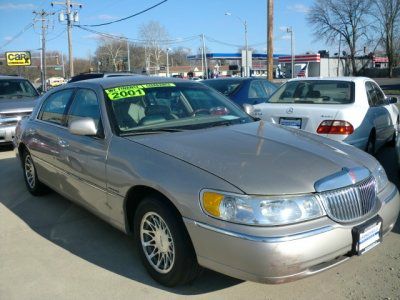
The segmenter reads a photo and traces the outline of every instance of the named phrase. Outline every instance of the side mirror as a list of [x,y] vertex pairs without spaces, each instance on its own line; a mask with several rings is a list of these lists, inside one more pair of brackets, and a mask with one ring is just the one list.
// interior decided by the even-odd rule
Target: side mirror
[[83,118],[82,118],[75,120],[72,121],[69,126],[69,132],[76,135],[89,136],[96,136],[98,132],[97,126],[96,125],[94,119],[87,117]]
[[388,99],[390,104],[394,104],[398,103],[398,98],[393,96],[394,97],[389,97]]

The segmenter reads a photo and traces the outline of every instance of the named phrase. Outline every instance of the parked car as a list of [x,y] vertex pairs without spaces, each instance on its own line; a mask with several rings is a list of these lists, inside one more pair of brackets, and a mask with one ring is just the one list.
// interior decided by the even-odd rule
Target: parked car
[[295,280],[328,269],[356,254],[360,255],[377,245],[394,226],[400,209],[400,197],[396,186],[388,180],[383,168],[372,156],[353,147],[309,133],[254,120],[223,95],[200,83],[172,78],[138,77],[117,77],[77,82],[49,91],[30,117],[19,122],[15,139],[15,152],[20,159],[27,188],[33,195],[40,195],[48,186],[73,201],[85,207],[117,228],[134,236],[140,257],[150,275],[161,284],[171,286],[188,282],[195,278],[202,266],[241,279],[276,283]]
[[243,77],[232,77],[228,78],[219,78],[204,80],[201,82],[217,90],[232,100],[239,105],[242,106],[245,104],[256,104],[265,102],[269,97],[277,88],[277,86],[265,79],[254,77],[245,78]]
[[363,77],[341,77],[339,78],[299,78],[289,81],[283,85],[264,103],[246,107],[246,111],[254,116],[270,122],[304,130],[339,141],[345,142],[373,154],[383,145],[388,142],[394,146],[399,122],[399,111],[396,106],[397,98],[387,98],[376,82],[371,79]]
[[13,139],[17,122],[25,116],[30,115],[34,107],[39,96],[39,94],[32,84],[27,79],[16,76],[0,76],[0,144],[12,143],[12,139]]
[[127,76],[144,76],[146,75],[142,75],[128,72],[107,72],[103,73],[99,72],[97,73],[93,72],[90,72],[86,73],[81,73],[72,77],[68,82],[69,83],[75,82],[83,80],[93,79],[98,78],[114,77]]

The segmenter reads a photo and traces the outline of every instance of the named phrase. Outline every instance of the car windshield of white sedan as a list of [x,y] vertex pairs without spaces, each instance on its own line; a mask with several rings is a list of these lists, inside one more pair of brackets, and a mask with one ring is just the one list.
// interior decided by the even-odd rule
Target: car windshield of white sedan
[[288,82],[280,87],[267,101],[267,103],[299,103],[322,104],[348,104],[354,102],[354,83],[345,81],[317,80],[302,80],[300,81],[294,81]]
[[105,95],[107,96],[117,128],[121,134],[126,134],[138,132],[177,131],[188,129],[197,129],[214,126],[223,126],[251,122],[252,118],[242,111],[242,110],[219,93],[207,87],[197,83],[188,82],[170,83],[153,83],[128,85],[105,89]]

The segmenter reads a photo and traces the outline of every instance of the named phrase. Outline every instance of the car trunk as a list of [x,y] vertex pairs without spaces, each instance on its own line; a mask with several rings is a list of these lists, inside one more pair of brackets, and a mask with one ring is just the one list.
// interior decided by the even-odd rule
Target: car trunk
[[[294,104],[290,103],[286,104],[277,104],[265,103],[257,106],[254,112],[254,116],[270,122],[304,130],[313,133],[317,133],[318,126],[325,120],[339,120],[341,115],[340,112],[349,107],[349,105],[331,104]],[[327,136],[326,134],[321,136]]]

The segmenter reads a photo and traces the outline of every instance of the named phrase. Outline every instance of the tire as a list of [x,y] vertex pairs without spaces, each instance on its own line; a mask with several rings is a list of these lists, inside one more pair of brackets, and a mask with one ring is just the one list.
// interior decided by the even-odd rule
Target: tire
[[188,283],[194,280],[198,275],[200,270],[192,243],[184,225],[181,216],[167,204],[165,198],[156,195],[144,198],[137,207],[134,217],[134,236],[141,260],[151,277],[159,283],[167,287],[171,287]]
[[371,132],[369,136],[368,141],[366,146],[365,151],[370,154],[373,155],[375,154],[375,142],[376,144],[375,133],[373,132]]
[[396,143],[398,136],[399,123],[399,119],[398,117],[397,122],[395,128],[395,130],[391,139],[389,140],[388,144],[390,147],[394,147],[396,144]]
[[22,163],[24,179],[27,188],[30,193],[35,196],[38,196],[46,194],[49,190],[48,189],[38,178],[35,166],[32,158],[30,154],[26,149],[23,153],[22,158]]

